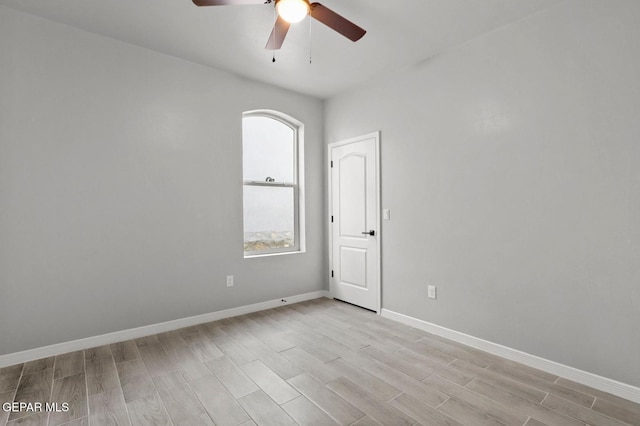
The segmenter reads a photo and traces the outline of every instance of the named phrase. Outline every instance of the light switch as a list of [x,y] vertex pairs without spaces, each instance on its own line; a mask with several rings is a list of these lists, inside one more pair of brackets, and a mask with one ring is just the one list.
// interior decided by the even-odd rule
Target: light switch
[[386,220],[390,220],[390,209],[383,209],[383,219]]

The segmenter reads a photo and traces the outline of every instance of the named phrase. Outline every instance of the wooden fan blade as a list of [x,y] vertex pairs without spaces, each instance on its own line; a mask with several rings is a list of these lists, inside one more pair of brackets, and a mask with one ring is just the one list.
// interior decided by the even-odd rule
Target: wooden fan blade
[[279,16],[278,16],[268,41],[264,49],[273,50],[279,50],[281,47],[288,31],[290,27],[290,23],[289,23]]
[[193,3],[198,6],[213,6],[234,5],[252,5],[269,3],[264,0],[193,0]]
[[310,16],[326,25],[346,37],[355,42],[364,36],[366,32],[365,30],[348,20],[335,12],[319,3],[312,3],[310,6]]

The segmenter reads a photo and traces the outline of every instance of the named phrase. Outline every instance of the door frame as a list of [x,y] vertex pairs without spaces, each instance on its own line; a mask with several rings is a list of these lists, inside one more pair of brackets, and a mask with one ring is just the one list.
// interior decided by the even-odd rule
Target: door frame
[[[375,142],[375,149],[376,157],[375,168],[376,172],[375,181],[376,203],[376,228],[377,236],[376,240],[377,250],[377,278],[376,283],[378,287],[377,298],[377,314],[381,316],[382,302],[382,252],[381,241],[382,237],[381,226],[381,185],[380,162],[380,147],[381,131],[377,131],[340,141],[332,142],[328,144],[327,153],[327,172],[328,194],[327,210],[328,236],[328,249],[329,271],[333,271],[333,236],[331,220],[331,216],[333,209],[332,194],[333,190],[332,185],[332,169],[331,165],[333,148],[364,141],[373,138]],[[332,298],[334,296],[332,290],[334,279],[329,272],[329,292]]]

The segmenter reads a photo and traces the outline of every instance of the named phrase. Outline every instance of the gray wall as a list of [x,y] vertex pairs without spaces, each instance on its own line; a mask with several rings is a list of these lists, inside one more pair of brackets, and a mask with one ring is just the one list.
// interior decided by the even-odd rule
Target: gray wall
[[[485,35],[379,82],[329,100],[325,109],[327,141],[332,142],[376,130],[382,130],[382,206],[391,209],[391,221],[383,222],[383,307],[398,312],[636,386],[640,385],[640,119],[640,3],[636,0],[567,0],[558,6]],[[438,285],[438,300],[427,300],[427,284]]]
[[[323,289],[326,281],[324,239],[323,105],[321,101],[246,80],[177,59],[49,22],[0,7],[0,355],[37,347]],[[305,122],[307,254],[243,260],[241,122],[242,111],[262,108],[276,109]],[[235,287],[227,289],[225,275],[235,274]]]

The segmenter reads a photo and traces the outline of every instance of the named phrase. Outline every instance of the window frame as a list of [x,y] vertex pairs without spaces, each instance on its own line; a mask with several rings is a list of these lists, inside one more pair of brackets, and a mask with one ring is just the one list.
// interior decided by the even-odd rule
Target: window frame
[[293,130],[293,182],[275,182],[244,180],[244,131],[242,135],[243,171],[243,195],[245,187],[293,188],[294,218],[294,245],[290,247],[277,248],[255,251],[244,251],[244,244],[245,233],[244,226],[244,194],[243,198],[243,252],[244,258],[251,258],[278,255],[301,253],[305,252],[304,211],[304,174],[303,170],[304,160],[304,125],[296,119],[280,112],[272,110],[254,110],[244,112],[242,116],[243,126],[245,118],[256,117],[269,118],[285,125]]

